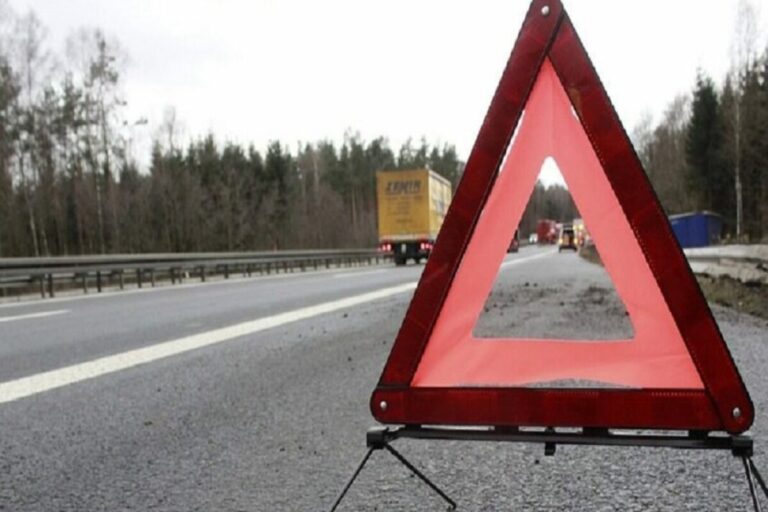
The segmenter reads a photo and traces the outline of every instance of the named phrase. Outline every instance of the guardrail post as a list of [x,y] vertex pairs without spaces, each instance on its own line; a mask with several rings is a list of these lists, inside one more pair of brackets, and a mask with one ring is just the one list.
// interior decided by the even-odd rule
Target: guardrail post
[[84,294],[86,294],[88,293],[87,284],[87,272],[85,272],[81,274],[82,285]]
[[175,284],[176,278],[175,273],[175,269],[176,268],[172,267],[169,269],[170,273],[171,283],[174,284]]
[[224,264],[224,278],[227,279],[229,278],[229,266],[228,264]]
[[39,278],[39,284],[41,295],[41,296],[44,300],[46,298],[45,281],[45,275],[40,275]]
[[286,273],[288,272],[288,266],[286,261],[283,261],[283,265],[282,263],[283,268],[283,272]]
[[53,274],[50,273],[47,275],[48,279],[48,285],[49,297],[53,298],[55,296],[53,278]]
[[325,261],[325,265],[326,269],[330,269],[331,262],[330,258],[326,258]]
[[123,290],[124,288],[124,272],[121,268],[118,272],[119,284],[120,290]]
[[154,268],[150,268],[152,269],[149,269],[150,275],[151,287],[155,288],[155,275]]
[[101,293],[102,291],[102,278],[101,271],[97,271],[96,274],[97,293]]
[[206,282],[206,270],[204,265],[201,265],[200,268],[199,272],[200,274],[201,282]]
[[245,267],[245,274],[247,277],[251,277],[251,266],[250,264],[246,264]]
[[136,270],[137,282],[138,288],[142,288],[143,287],[142,278],[142,270],[141,268],[137,268]]

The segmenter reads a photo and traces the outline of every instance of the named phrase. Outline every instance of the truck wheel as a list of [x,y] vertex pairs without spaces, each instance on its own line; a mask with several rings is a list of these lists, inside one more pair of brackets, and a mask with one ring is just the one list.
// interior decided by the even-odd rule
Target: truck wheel
[[417,257],[415,258],[414,259],[414,260],[417,265],[421,263],[422,258],[421,257]]
[[406,258],[397,256],[395,256],[394,259],[394,261],[397,266],[401,266],[405,265],[407,261]]

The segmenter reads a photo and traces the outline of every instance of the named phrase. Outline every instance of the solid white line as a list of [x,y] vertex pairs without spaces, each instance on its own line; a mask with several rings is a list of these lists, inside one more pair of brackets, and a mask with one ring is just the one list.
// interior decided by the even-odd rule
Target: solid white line
[[34,395],[71,384],[94,378],[180,354],[193,350],[229,341],[233,339],[309,318],[396,295],[413,290],[416,286],[415,282],[408,283],[338,300],[332,301],[230,326],[161,343],[42,373],[6,382],[0,384],[0,403],[5,403]]
[[27,314],[8,317],[0,317],[0,323],[26,319],[39,318],[56,315],[58,315],[69,312],[69,310],[56,310],[52,311],[47,311]]
[[552,255],[554,254],[554,250],[549,250],[544,252],[533,255],[515,259],[503,262],[501,266],[502,269],[515,265],[531,261],[540,258]]
[[336,274],[332,276],[337,279],[342,278],[346,278],[362,276],[382,273],[387,271],[383,269],[366,271],[352,272],[348,272],[341,274]]

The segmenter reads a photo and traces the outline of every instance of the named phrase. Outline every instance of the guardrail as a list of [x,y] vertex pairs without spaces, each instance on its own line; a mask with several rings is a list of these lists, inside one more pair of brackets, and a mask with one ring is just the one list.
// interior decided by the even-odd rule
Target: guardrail
[[359,249],[344,250],[312,250],[247,252],[120,255],[28,258],[0,258],[0,295],[7,297],[9,290],[16,289],[24,291],[38,287],[42,297],[55,297],[56,285],[72,287],[77,284],[87,294],[90,285],[99,293],[107,286],[118,286],[122,290],[128,281],[135,282],[139,289],[146,285],[155,286],[156,280],[166,278],[173,284],[195,277],[204,282],[212,275],[220,274],[226,279],[237,272],[250,277],[253,273],[265,274],[288,271],[350,266],[357,264],[374,264],[380,262],[386,257],[375,250]]
[[747,284],[768,284],[768,245],[725,245],[688,249],[684,251],[694,273],[709,275],[715,277],[726,276],[740,281]]

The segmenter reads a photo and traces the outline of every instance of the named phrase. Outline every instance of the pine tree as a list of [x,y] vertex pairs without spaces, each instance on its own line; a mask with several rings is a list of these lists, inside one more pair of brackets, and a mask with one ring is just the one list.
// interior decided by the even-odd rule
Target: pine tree
[[714,210],[721,215],[728,202],[724,198],[732,188],[732,174],[726,170],[722,162],[722,124],[719,118],[719,102],[713,81],[707,76],[699,73],[693,94],[691,119],[688,127],[686,140],[687,182],[689,188],[696,200],[696,208],[703,210]]

